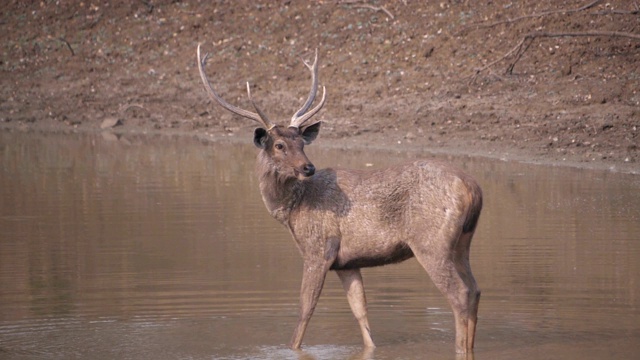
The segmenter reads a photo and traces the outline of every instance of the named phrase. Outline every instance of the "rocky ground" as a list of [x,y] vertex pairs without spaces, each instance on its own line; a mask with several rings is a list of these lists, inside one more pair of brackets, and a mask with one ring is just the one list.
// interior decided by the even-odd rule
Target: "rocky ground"
[[0,127],[21,131],[99,131],[191,134],[207,138],[234,137],[250,141],[254,123],[227,113],[207,98],[196,68],[196,48],[199,43],[210,55],[206,70],[217,89],[230,103],[250,109],[244,83],[250,81],[254,98],[271,117],[285,123],[306,98],[310,75],[299,58],[311,59],[317,47],[320,58],[320,82],[327,87],[327,103],[318,116],[323,120],[322,139],[329,144],[419,149],[481,155],[538,162],[607,168],[640,173],[640,11],[632,1],[471,0],[409,1],[153,1],[6,1],[0,10],[1,51]]

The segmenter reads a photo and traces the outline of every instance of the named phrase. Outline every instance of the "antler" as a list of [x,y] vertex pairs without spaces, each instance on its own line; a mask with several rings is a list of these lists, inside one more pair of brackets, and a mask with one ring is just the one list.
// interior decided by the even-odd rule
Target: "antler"
[[326,90],[323,85],[323,93],[321,101],[315,108],[308,112],[307,111],[314,101],[317,92],[318,82],[317,71],[318,73],[318,52],[316,48],[314,61],[312,65],[309,65],[303,58],[303,62],[311,72],[312,76],[312,81],[309,96],[304,104],[292,117],[289,127],[297,128],[302,125],[314,115],[323,107],[325,100]]
[[210,83],[204,71],[204,67],[208,56],[207,54],[202,58],[200,54],[200,44],[198,44],[197,51],[199,73],[209,96],[230,112],[255,121],[264,126],[268,130],[274,129],[275,125],[266,116],[263,111],[261,111],[253,100],[251,96],[249,83],[247,81],[247,91],[249,99],[258,113],[251,112],[229,104],[216,93]]

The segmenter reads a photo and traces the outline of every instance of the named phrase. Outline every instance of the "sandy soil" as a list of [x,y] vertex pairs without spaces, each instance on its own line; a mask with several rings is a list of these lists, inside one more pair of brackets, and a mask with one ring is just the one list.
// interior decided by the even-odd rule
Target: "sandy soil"
[[[244,84],[250,80],[254,97],[271,118],[285,124],[306,97],[310,77],[300,58],[310,59],[316,47],[320,55],[320,83],[327,86],[327,103],[318,116],[323,120],[322,138],[328,144],[419,149],[491,156],[500,158],[598,167],[640,173],[640,15],[632,1],[470,0],[410,1],[102,1],[53,1],[27,2],[16,0],[3,5],[0,14],[1,47],[0,128],[23,130],[145,132],[192,134],[207,138],[233,137],[250,141],[253,122],[229,114],[209,100],[200,81],[196,65],[196,47],[199,42],[211,55],[206,69],[217,90],[231,103],[250,109]],[[522,50],[504,58],[527,34],[583,34],[591,32],[591,36],[534,37],[526,41]]]

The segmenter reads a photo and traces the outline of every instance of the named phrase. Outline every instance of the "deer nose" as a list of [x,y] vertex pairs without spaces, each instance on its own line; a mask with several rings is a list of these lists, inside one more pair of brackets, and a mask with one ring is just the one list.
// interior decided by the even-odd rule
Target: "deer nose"
[[306,164],[305,164],[302,170],[303,170],[303,174],[307,177],[314,175],[315,171],[316,170],[314,165],[310,163]]

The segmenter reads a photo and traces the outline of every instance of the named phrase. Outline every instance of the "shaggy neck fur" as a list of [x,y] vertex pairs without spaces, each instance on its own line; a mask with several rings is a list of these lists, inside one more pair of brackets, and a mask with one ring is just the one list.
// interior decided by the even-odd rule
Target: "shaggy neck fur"
[[259,180],[261,196],[265,205],[272,216],[282,223],[287,223],[291,210],[295,209],[302,199],[305,187],[305,182],[289,175],[282,174],[272,162],[264,150],[259,152],[256,168]]

